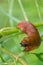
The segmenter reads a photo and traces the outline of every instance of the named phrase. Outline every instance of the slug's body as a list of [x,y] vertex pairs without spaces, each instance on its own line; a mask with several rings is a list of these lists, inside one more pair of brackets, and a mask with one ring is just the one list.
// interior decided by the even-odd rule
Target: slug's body
[[25,47],[26,52],[27,51],[30,51],[34,49],[39,46],[41,41],[40,40],[40,36],[38,31],[34,25],[30,23],[25,21],[24,23],[24,21],[19,23],[18,24],[17,26],[20,30],[21,28],[21,31],[27,34],[27,37],[22,40],[21,45],[21,46]]

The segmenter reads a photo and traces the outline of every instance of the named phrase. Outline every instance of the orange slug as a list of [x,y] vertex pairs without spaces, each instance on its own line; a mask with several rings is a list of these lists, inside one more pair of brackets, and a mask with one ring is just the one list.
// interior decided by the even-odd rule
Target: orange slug
[[22,40],[20,44],[22,44],[20,45],[26,48],[23,50],[27,51],[30,51],[36,48],[40,45],[41,41],[41,39],[39,33],[37,29],[32,23],[25,21],[21,21],[21,22],[17,24],[17,28],[18,28],[23,32],[28,35],[26,36],[28,37],[26,37]]

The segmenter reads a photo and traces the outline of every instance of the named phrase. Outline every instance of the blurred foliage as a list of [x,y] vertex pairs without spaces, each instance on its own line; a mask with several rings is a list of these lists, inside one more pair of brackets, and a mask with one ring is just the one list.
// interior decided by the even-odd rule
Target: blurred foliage
[[[25,11],[26,11],[27,16],[30,22],[34,24],[35,26],[36,22],[38,24],[39,23],[43,23],[43,4],[43,0],[37,0],[39,6],[39,10],[41,15],[41,18],[42,20],[40,20],[37,9],[35,2],[35,0],[21,0]],[[41,39],[41,43],[40,47],[30,52],[25,52],[23,56],[22,55],[22,59],[28,64],[26,65],[43,65],[43,25],[39,26],[37,26],[37,28],[40,34],[42,41]],[[19,34],[17,33],[19,32],[15,33],[14,34],[9,36],[9,37],[4,39],[4,41],[0,42],[0,43],[2,43],[2,45],[10,51],[14,53],[16,55],[18,55],[22,53],[23,49],[20,45],[19,42],[20,44],[21,40],[25,37],[25,34]],[[10,15],[17,18],[17,19],[23,21],[21,20],[25,20],[22,13],[21,9],[19,5],[18,0],[14,0],[15,1],[12,0],[0,0],[0,8],[2,8],[2,9]],[[17,23],[14,19],[13,21],[12,18],[11,18],[2,12],[1,13],[1,9],[0,10],[0,29],[4,27],[8,27],[6,26],[10,27],[11,26],[15,27],[18,22]],[[13,64],[13,61],[16,63],[15,65],[22,65],[19,61],[16,62],[15,58],[14,61],[10,56],[3,52],[2,52],[1,48],[1,44],[0,45],[0,65],[13,65],[15,64]],[[12,12],[10,14],[10,6],[12,6],[12,8],[11,7]],[[9,63],[10,64],[3,64],[5,63]],[[13,1],[13,5],[12,5],[12,1]],[[12,62],[12,63],[11,63],[8,62]],[[25,65],[25,64],[24,63],[24,65]]]

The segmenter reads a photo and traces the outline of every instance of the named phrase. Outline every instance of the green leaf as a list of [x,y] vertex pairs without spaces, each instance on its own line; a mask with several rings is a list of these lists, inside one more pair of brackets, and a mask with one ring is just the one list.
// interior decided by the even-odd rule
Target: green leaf
[[[22,8],[21,10],[20,5],[18,1],[21,1],[19,0],[13,0],[15,1],[11,0],[0,0],[0,28],[6,27],[4,28],[8,27],[12,26],[10,27],[14,27],[18,24],[17,23],[23,20],[26,20],[28,19],[29,21],[30,22],[34,24],[36,26],[38,30],[42,40],[41,39],[41,43],[39,47],[40,48],[35,49],[32,51],[28,52],[23,52],[24,47],[23,49],[20,45],[21,40],[22,41],[24,37],[25,37],[27,36],[23,33],[24,34],[15,33],[11,35],[6,38],[5,37],[2,43],[2,45],[10,51],[17,55],[17,57],[20,53],[20,56],[22,52],[25,54],[22,56],[21,55],[22,59],[28,64],[26,65],[43,65],[43,0],[21,0],[22,4],[24,8],[24,10],[26,13],[27,19],[25,19],[24,14],[23,16]],[[2,56],[5,60],[5,64],[6,62],[10,64],[6,64],[9,65],[11,64],[8,62],[12,62],[13,61],[11,57],[5,53],[1,51],[1,50],[0,48],[0,52]],[[22,65],[22,62],[21,64],[18,60],[16,63],[16,65]],[[0,62],[3,63],[2,59],[1,58],[0,56]],[[37,6],[38,3],[38,8]],[[0,47],[1,49],[1,44]],[[40,24],[42,25],[39,25]]]

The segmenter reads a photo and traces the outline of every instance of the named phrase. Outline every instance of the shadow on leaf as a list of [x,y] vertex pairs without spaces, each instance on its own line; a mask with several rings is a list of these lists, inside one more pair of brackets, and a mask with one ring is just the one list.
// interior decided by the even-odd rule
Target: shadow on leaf
[[43,62],[43,53],[30,53],[36,55],[39,60]]

